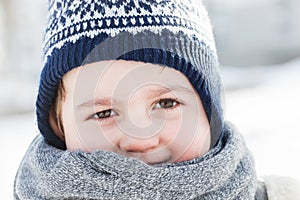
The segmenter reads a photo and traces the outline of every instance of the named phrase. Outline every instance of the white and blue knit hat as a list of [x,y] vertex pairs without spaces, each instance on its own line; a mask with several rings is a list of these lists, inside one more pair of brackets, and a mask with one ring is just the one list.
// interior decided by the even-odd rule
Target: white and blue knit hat
[[211,148],[215,145],[220,137],[224,123],[221,102],[221,84],[218,69],[218,61],[212,29],[207,13],[200,0],[80,0],[49,0],[49,10],[48,25],[45,32],[44,43],[44,65],[40,79],[39,91],[36,103],[36,110],[39,130],[49,144],[61,149],[66,149],[65,143],[56,136],[49,124],[49,110],[55,98],[59,82],[66,73],[72,69],[93,62],[104,60],[115,60],[120,59],[146,62],[170,67],[181,71],[189,80],[200,96],[210,123],[211,131]]

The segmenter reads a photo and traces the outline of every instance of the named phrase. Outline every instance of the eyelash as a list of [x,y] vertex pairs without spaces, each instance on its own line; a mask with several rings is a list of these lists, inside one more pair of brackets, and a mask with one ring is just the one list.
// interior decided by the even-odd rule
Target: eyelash
[[[106,109],[108,110],[104,110],[96,113],[91,116],[90,118],[102,121],[108,120],[112,117],[116,115],[117,115],[117,113],[111,109]],[[100,113],[105,113],[106,112],[110,112],[110,116],[113,111],[114,115],[113,116],[103,117],[102,118],[98,116]]]
[[182,105],[182,103],[177,100],[179,99],[167,98],[162,98],[160,99],[154,103],[154,106],[163,101],[174,101],[172,102],[176,104],[171,107],[165,108],[156,108],[158,109],[171,110],[176,108],[180,105]]
[[[162,98],[157,101],[153,103],[151,107],[152,107],[155,109],[163,109],[169,111],[167,110],[172,110],[176,108],[181,105],[185,105],[177,99],[169,98]],[[112,117],[119,114],[116,113],[116,112],[111,109],[106,109],[108,110],[104,110],[91,115],[92,116],[88,118],[90,118],[102,121],[108,120]],[[162,108],[154,108],[154,107],[161,102],[163,101],[171,101],[173,102],[173,105],[170,107],[165,108],[161,107]],[[105,113],[106,112],[111,112],[109,113],[113,112],[114,114],[113,116],[103,117],[101,117],[97,116],[101,113]],[[175,103],[175,106],[174,104]]]

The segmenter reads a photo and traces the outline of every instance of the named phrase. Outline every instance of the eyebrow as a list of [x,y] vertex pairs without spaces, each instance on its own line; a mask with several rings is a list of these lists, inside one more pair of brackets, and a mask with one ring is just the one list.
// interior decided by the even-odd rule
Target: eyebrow
[[[195,93],[190,89],[182,86],[174,85],[170,85],[167,87],[163,87],[156,89],[152,89],[148,94],[148,98],[153,98],[161,96],[171,92],[177,91],[180,92],[184,92],[191,95]],[[110,97],[101,97],[103,98],[99,98],[87,101],[77,106],[77,110],[78,108],[79,110],[83,108],[97,106],[111,106],[112,98]],[[120,104],[121,101],[114,99],[114,104]]]
[[[111,106],[111,99],[113,98],[107,97],[101,97],[103,98],[98,98],[94,100],[90,100],[83,103],[77,106],[77,109],[80,109],[88,107],[99,106]],[[117,102],[120,102],[115,100],[114,102],[119,103]]]
[[163,95],[168,93],[177,91],[178,92],[184,92],[190,94],[194,94],[194,92],[190,89],[182,86],[176,85],[168,85],[168,87],[163,87],[156,89],[155,89],[150,92],[149,93],[149,97],[155,97]]

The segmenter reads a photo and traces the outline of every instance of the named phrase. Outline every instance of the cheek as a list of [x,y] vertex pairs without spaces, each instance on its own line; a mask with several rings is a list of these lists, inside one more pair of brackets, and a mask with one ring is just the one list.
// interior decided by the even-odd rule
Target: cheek
[[172,153],[172,157],[173,161],[177,162],[181,161],[188,160],[201,156],[208,152],[210,145],[210,130],[208,121],[204,118],[200,118],[199,115],[193,115],[191,114],[184,117],[169,121],[168,120],[161,134],[161,140]]
[[77,129],[75,134],[71,133],[70,136],[72,137],[69,142],[72,142],[73,148],[74,150],[74,147],[79,148],[85,151],[89,152],[97,150],[104,150],[113,151],[117,148],[119,139],[120,137],[120,132],[118,128],[111,128],[107,129],[102,127],[97,121],[91,121],[87,122],[78,122],[76,125]]
[[100,124],[95,121],[90,121],[92,122],[86,122],[81,126],[81,130],[79,132],[80,137],[81,141],[85,146],[90,153],[90,151],[99,150],[104,150],[113,151],[117,148],[119,137],[120,139],[120,133],[118,129],[116,128],[111,128],[107,129],[103,128]]
[[66,145],[68,150],[75,150],[80,149],[84,151],[89,152],[96,150],[108,150],[112,151],[117,144],[117,139],[119,135],[119,131],[117,129],[110,126],[110,128],[103,126],[95,120],[85,120],[84,115],[86,118],[87,114],[74,111],[72,103],[73,102],[67,101],[63,104],[62,115],[62,120],[64,128],[64,132]]

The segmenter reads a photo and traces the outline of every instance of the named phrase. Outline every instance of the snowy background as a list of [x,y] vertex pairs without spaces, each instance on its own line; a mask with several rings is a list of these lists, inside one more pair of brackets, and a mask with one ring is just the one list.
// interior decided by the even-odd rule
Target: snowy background
[[[300,12],[300,0],[272,0],[248,1],[226,0],[208,0],[206,2],[214,28],[220,60],[222,64],[221,69],[225,90],[225,113],[226,119],[234,123],[245,137],[247,144],[255,157],[258,174],[262,176],[272,174],[292,177],[300,180],[300,103],[300,28],[299,24]],[[12,199],[12,190],[14,177],[19,164],[29,144],[38,132],[35,121],[34,106],[41,63],[41,42],[45,19],[46,1],[34,0],[23,1],[17,0],[0,0],[0,154],[1,158],[0,171],[0,199]]]

